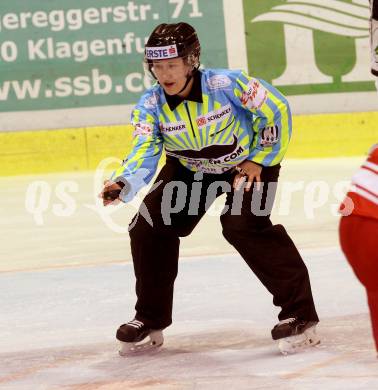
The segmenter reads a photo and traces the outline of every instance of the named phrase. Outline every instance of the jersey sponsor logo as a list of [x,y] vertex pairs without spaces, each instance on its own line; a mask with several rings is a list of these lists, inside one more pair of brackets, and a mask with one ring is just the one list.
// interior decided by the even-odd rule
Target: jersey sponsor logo
[[176,44],[174,45],[158,47],[146,47],[146,58],[150,60],[158,60],[165,59],[174,58],[178,57],[178,52]]
[[243,153],[245,149],[241,146],[238,147],[238,148],[231,153],[218,159],[211,159],[209,160],[209,164],[216,165],[221,164],[228,163],[236,159]]
[[260,146],[265,147],[267,147],[272,146],[278,142],[279,136],[279,130],[277,125],[274,126],[266,127],[261,130],[260,145]]
[[148,109],[153,109],[157,106],[159,97],[158,96],[156,93],[153,93],[152,95],[147,98],[144,102],[144,107]]
[[216,75],[214,76],[213,76],[207,80],[208,88],[212,90],[222,89],[226,88],[232,84],[231,80],[228,76],[222,75]]
[[229,154],[233,152],[236,148],[238,144],[238,138],[233,134],[233,144],[214,144],[210,145],[198,150],[189,149],[185,150],[170,150],[169,152],[179,157],[195,159],[217,159]]
[[145,123],[138,123],[134,125],[135,127],[135,129],[133,133],[133,136],[142,135],[151,135],[153,131],[153,127],[151,124]]
[[186,161],[190,168],[194,168],[196,170],[200,172],[211,174],[221,174],[231,169],[233,167],[231,166],[224,167],[210,166],[206,165],[207,161],[201,161],[195,160],[194,162],[188,161]]
[[267,91],[261,84],[257,79],[252,78],[248,84],[248,90],[244,91],[240,99],[243,105],[250,109],[260,109],[265,102],[267,98]]
[[203,116],[197,117],[196,121],[198,128],[202,128],[210,125],[214,123],[218,123],[222,121],[230,116],[232,112],[232,109],[230,104],[228,104],[215,111],[212,111]]
[[206,126],[207,121],[205,117],[199,117],[196,119],[197,125],[200,129],[201,128],[205,126]]
[[237,163],[233,161],[240,160],[240,156],[244,153],[245,149],[241,146],[234,142],[232,145],[234,148],[232,152],[228,153],[217,158],[209,158],[197,157],[193,157],[198,155],[188,154],[184,155],[179,151],[175,150],[171,151],[166,150],[166,154],[179,159],[186,163],[189,167],[201,172],[206,173],[214,173],[219,174],[227,171],[233,167]]
[[178,121],[180,122],[167,123],[163,123],[160,125],[160,129],[162,133],[169,134],[177,134],[185,132],[187,132],[187,128],[185,122],[183,121]]

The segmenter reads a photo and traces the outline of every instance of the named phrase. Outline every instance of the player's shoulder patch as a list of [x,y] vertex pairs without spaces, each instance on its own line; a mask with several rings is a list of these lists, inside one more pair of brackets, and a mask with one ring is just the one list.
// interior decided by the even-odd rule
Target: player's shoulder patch
[[134,124],[134,129],[133,136],[148,136],[152,135],[153,131],[153,125],[149,123],[145,122],[139,122]]
[[220,74],[216,75],[214,75],[210,77],[207,81],[207,85],[210,90],[213,90],[224,89],[230,86],[232,82],[230,78],[226,75]]
[[153,85],[153,86],[144,91],[144,92],[141,96],[137,105],[141,110],[145,109],[149,110],[153,110],[157,107],[161,100],[160,93],[160,86],[158,85]]
[[268,93],[265,87],[261,84],[259,80],[254,78],[251,78],[248,83],[240,99],[242,104],[251,110],[260,109],[267,99]]
[[143,106],[147,109],[151,109],[151,110],[156,108],[159,102],[159,96],[157,92],[153,90],[149,95],[148,94],[144,100]]
[[204,72],[206,86],[209,91],[213,91],[225,89],[230,89],[233,82],[232,71],[225,69],[211,69]]
[[273,126],[264,127],[264,128],[260,130],[260,147],[264,147],[262,148],[274,146],[279,140],[279,128],[277,124]]

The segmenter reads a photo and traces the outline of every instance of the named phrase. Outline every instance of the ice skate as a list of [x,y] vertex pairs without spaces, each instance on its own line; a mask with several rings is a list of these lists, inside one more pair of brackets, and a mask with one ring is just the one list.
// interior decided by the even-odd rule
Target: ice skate
[[272,337],[274,340],[278,340],[278,347],[281,353],[285,355],[296,352],[311,346],[314,346],[320,343],[320,339],[316,332],[316,321],[312,321],[300,320],[296,318],[289,318],[278,323],[272,330]]
[[162,330],[156,330],[146,327],[143,322],[142,322],[135,319],[125,324],[121,325],[117,331],[116,337],[121,343],[119,354],[122,356],[126,356],[149,351],[155,350],[162,346],[164,341]]

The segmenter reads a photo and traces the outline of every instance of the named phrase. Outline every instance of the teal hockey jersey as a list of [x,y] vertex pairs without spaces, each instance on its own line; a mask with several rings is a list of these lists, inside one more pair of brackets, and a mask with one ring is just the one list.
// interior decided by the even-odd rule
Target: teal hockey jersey
[[166,96],[162,87],[158,83],[146,90],[132,112],[131,121],[134,127],[132,150],[123,163],[113,174],[111,178],[114,182],[124,179],[129,183],[129,192],[121,199],[126,202],[131,200],[141,187],[149,183],[156,171],[159,160],[164,147],[166,155],[176,158],[190,171],[219,174],[231,169],[245,160],[249,160],[264,166],[272,166],[280,163],[287,149],[291,135],[292,121],[289,105],[284,96],[271,85],[263,80],[248,76],[244,71],[217,69],[205,69],[195,73],[192,91],[185,101],[177,96]]

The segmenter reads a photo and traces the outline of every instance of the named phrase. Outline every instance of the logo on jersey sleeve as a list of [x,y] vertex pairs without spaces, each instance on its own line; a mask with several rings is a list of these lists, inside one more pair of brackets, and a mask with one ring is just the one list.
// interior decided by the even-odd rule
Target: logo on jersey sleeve
[[240,99],[242,104],[251,110],[256,109],[260,109],[265,102],[267,98],[267,91],[264,86],[262,86],[260,82],[256,79],[252,78],[247,86],[248,90],[244,91]]
[[133,136],[143,135],[146,136],[152,135],[153,131],[153,127],[152,124],[148,123],[137,123],[133,126],[135,126],[135,129],[133,133]]
[[261,130],[260,146],[265,147],[267,147],[272,146],[278,142],[279,138],[279,130],[277,125],[274,126],[266,127]]
[[159,100],[159,96],[155,93],[151,93],[153,94],[147,98],[144,102],[144,107],[148,109],[154,109],[157,105]]
[[211,77],[210,77],[208,81],[207,82],[208,88],[212,90],[222,89],[226,88],[232,84],[231,80],[228,76],[222,75],[215,75]]

